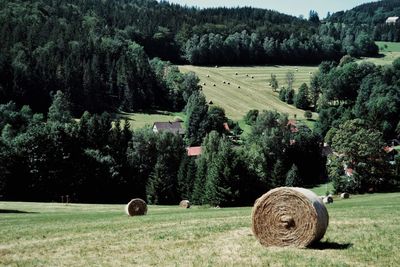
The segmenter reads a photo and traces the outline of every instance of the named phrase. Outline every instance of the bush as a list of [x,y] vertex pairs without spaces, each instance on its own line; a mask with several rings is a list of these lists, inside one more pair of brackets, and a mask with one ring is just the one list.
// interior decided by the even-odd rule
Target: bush
[[310,120],[312,117],[312,112],[308,110],[306,112],[305,110],[304,117],[308,120]]
[[252,125],[256,122],[259,112],[259,110],[255,109],[253,110],[249,110],[247,114],[245,115],[244,119],[246,124],[251,125]]

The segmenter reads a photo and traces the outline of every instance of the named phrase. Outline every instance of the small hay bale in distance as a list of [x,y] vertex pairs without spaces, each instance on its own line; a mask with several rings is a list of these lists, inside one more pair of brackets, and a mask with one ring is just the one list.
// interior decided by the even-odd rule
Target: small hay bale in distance
[[130,216],[133,216],[146,215],[147,211],[147,205],[145,201],[139,198],[134,198],[136,199],[133,199],[126,205],[125,210],[126,214]]
[[328,204],[329,204],[333,203],[333,199],[332,196],[327,196],[323,198],[323,203]]
[[179,205],[180,207],[188,209],[186,208],[190,208],[190,201],[188,200],[182,200]]
[[261,244],[265,246],[278,246],[283,247],[287,246],[296,247],[306,247],[320,240],[324,235],[328,226],[329,216],[325,206],[316,194],[309,190],[303,188],[289,187],[280,187],[269,191],[258,199],[256,201],[252,211],[252,231]]
[[345,193],[343,193],[339,196],[343,199],[348,199],[350,197],[349,193],[343,192]]

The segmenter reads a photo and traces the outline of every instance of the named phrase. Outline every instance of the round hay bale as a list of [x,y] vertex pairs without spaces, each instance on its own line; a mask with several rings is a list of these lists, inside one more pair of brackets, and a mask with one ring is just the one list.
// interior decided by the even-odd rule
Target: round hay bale
[[325,206],[316,194],[309,190],[303,188],[289,187],[280,187],[269,191],[258,199],[256,201],[252,211],[252,231],[261,244],[265,246],[282,246],[305,247],[321,239],[324,235],[328,226],[329,216]]
[[190,208],[190,202],[187,200],[182,200],[179,205],[180,207],[185,208]]
[[334,203],[333,202],[333,198],[331,196],[327,196],[323,198],[323,203],[328,204]]
[[126,214],[130,216],[145,215],[147,212],[147,205],[145,201],[139,198],[134,198],[136,199],[133,199],[127,204],[125,208]]
[[343,193],[339,196],[343,199],[348,199],[350,197],[349,193],[343,192],[345,193]]

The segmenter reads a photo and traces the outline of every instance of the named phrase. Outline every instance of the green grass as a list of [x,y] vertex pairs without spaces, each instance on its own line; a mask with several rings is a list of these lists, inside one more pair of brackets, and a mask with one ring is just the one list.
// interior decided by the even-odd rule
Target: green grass
[[[290,118],[296,114],[299,119],[304,117],[304,111],[296,108],[283,102],[278,99],[278,94],[273,92],[271,88],[268,84],[272,73],[276,74],[280,86],[286,86],[285,76],[288,71],[293,71],[295,75],[294,88],[296,89],[303,83],[310,83],[311,73],[317,71],[317,67],[303,66],[268,66],[246,67],[218,67],[220,68],[209,67],[187,66],[179,66],[180,70],[184,72],[193,71],[199,76],[207,100],[225,109],[227,116],[235,120],[241,120],[246,113],[251,109],[266,110],[276,110],[279,112],[289,114]],[[313,114],[313,118],[317,118],[317,114]]]
[[258,243],[251,231],[251,207],[216,209],[212,208],[196,207],[186,210],[173,206],[149,206],[148,215],[140,217],[129,217],[124,214],[123,205],[99,205],[42,203],[0,202],[0,266],[270,266],[398,266],[400,259],[400,193],[352,196],[347,201],[336,198],[333,204],[328,206],[330,221],[327,232],[317,249],[275,248],[265,248]]
[[[371,62],[377,65],[387,65],[392,64],[392,62],[396,59],[400,57],[400,43],[390,42],[376,42],[379,48],[380,52],[380,57],[372,58],[363,58],[359,61],[361,62],[366,61]],[[384,46],[386,45],[387,47]]]
[[400,152],[400,144],[399,146],[396,146],[393,148]]
[[154,122],[164,122],[173,121],[178,117],[183,120],[185,119],[185,115],[182,111],[182,113],[175,113],[163,111],[148,111],[150,112],[136,113],[132,113],[120,112],[115,114],[116,117],[122,119],[127,119],[131,125],[131,129],[137,129],[146,127],[150,127],[152,126]]
[[400,52],[400,43],[398,42],[376,42],[377,46],[378,45],[380,52]]
[[319,196],[325,195],[328,190],[330,193],[334,192],[333,184],[331,183],[326,183],[328,184],[323,184],[311,189],[311,190]]

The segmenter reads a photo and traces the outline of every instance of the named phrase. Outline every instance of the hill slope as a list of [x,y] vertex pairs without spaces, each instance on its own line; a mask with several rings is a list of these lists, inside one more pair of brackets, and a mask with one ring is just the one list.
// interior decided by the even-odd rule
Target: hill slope
[[126,216],[123,211],[123,205],[87,205],[77,204],[0,202],[0,211],[10,213],[0,213],[0,265],[4,266],[86,266],[90,265],[103,266],[189,266],[329,266],[398,266],[400,259],[400,235],[400,193],[351,196],[348,200],[335,199],[335,202],[327,207],[330,217],[328,229],[321,243],[311,249],[281,248],[265,248],[258,243],[251,231],[251,207],[214,209],[194,207],[189,209],[183,209],[176,206],[149,206],[148,215],[134,218]]
[[282,66],[248,67],[221,67],[217,68],[211,67],[200,67],[185,65],[187,66],[180,66],[181,71],[185,72],[190,71],[194,71],[200,78],[203,89],[208,101],[212,101],[216,105],[220,106],[225,109],[227,116],[238,121],[251,109],[268,110],[276,110],[279,112],[288,113],[291,118],[296,114],[299,119],[303,118],[304,111],[296,108],[283,102],[278,99],[277,93],[274,93],[268,85],[272,73],[276,75],[280,86],[286,86],[285,76],[288,71],[292,71],[295,75],[294,86],[296,89],[303,83],[309,83],[311,74],[317,70],[317,67],[303,66]]

